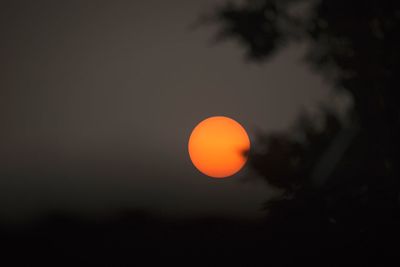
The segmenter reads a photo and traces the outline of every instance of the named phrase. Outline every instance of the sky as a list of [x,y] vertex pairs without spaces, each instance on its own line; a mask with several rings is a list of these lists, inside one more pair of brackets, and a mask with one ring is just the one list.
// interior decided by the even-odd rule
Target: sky
[[143,209],[166,216],[199,216],[211,214],[255,218],[263,215],[262,205],[275,191],[261,181],[243,182],[243,178],[256,175],[246,168],[231,178],[220,180],[211,179],[198,172],[190,161],[187,150],[187,143],[192,129],[203,119],[217,115],[228,116],[240,122],[248,132],[252,141],[257,130],[268,132],[284,130],[291,126],[301,110],[318,107],[319,103],[332,97],[329,87],[301,61],[305,45],[294,45],[283,49],[263,65],[246,61],[242,47],[233,41],[215,43],[216,24],[192,27],[201,15],[211,11],[222,0],[120,1],[11,1],[2,5],[0,12],[0,155],[0,218],[31,218],[55,209],[91,216],[107,216],[121,210]]

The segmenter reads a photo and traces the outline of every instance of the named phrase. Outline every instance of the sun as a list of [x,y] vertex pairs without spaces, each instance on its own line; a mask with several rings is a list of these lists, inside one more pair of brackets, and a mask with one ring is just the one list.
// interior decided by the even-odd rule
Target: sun
[[230,118],[222,116],[214,116],[201,121],[193,130],[190,136],[188,144],[188,149],[190,158],[195,167],[201,172],[206,175],[215,178],[224,178],[232,175],[238,172],[245,165],[247,158],[245,152],[250,150],[250,141],[248,135],[243,127],[237,122]]

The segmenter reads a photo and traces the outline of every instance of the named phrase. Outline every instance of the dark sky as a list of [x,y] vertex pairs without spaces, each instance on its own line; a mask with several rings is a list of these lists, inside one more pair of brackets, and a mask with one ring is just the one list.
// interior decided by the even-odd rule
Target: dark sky
[[122,209],[144,208],[162,214],[179,216],[211,214],[256,217],[260,215],[261,204],[271,195],[271,190],[263,182],[243,183],[242,178],[251,174],[246,169],[230,179],[215,180],[202,175],[191,165],[187,152],[187,143],[191,130],[202,119],[215,115],[225,115],[237,120],[246,128],[252,137],[256,128],[268,131],[285,129],[291,125],[301,109],[317,108],[319,102],[331,96],[328,86],[301,63],[303,45],[287,47],[264,65],[246,63],[241,47],[233,42],[213,44],[216,27],[207,25],[194,30],[190,27],[203,14],[222,1],[211,0],[129,1],[11,1],[2,4],[0,11],[0,123],[0,215],[7,218],[28,217],[50,210],[66,210],[83,214],[110,214]]

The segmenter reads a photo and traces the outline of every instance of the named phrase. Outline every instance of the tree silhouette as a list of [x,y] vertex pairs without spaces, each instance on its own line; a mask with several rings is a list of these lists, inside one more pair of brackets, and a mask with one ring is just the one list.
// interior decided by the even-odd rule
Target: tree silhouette
[[[256,152],[251,152],[250,164],[271,185],[281,188],[285,193],[266,204],[269,214],[267,223],[271,230],[270,240],[274,245],[270,248],[283,266],[310,261],[304,256],[313,251],[313,256],[322,260],[315,265],[335,266],[350,262],[359,265],[385,266],[392,260],[399,261],[395,254],[395,247],[389,244],[398,241],[400,217],[399,152],[400,123],[399,96],[398,92],[400,63],[398,48],[400,44],[400,5],[399,1],[362,0],[350,1],[265,0],[253,1],[249,0],[239,4],[229,3],[217,9],[216,18],[220,26],[219,39],[236,39],[245,47],[247,57],[254,61],[265,61],[272,54],[289,42],[304,42],[309,45],[305,58],[307,63],[316,71],[328,79],[336,90],[344,90],[352,96],[353,104],[345,120],[340,120],[336,114],[327,109],[322,112],[325,122],[322,129],[307,115],[301,116],[296,131],[277,134],[263,134],[257,138]],[[286,260],[294,255],[300,260]]]

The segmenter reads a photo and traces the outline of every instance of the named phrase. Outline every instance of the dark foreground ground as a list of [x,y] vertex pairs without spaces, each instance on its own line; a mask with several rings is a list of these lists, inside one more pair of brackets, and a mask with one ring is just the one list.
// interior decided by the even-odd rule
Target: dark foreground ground
[[399,266],[399,241],[393,232],[385,233],[385,229],[364,233],[356,231],[322,229],[312,224],[305,228],[300,225],[292,225],[290,229],[285,228],[288,224],[282,227],[274,226],[267,222],[257,222],[219,218],[173,221],[156,219],[144,213],[131,212],[112,219],[86,220],[65,216],[55,215],[27,225],[3,225],[1,229],[1,266],[177,266]]

